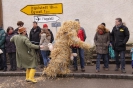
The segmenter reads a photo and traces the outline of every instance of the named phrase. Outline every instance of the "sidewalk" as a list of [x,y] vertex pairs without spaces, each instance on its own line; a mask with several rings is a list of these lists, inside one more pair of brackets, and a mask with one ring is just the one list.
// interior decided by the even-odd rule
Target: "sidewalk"
[[[95,65],[93,66],[87,66],[85,67],[86,71],[85,72],[81,72],[80,67],[79,67],[78,71],[72,72],[71,73],[64,76],[59,76],[62,77],[78,77],[93,78],[111,78],[126,79],[133,79],[133,73],[132,75],[133,69],[132,71],[131,65],[127,64],[126,67],[126,72],[128,73],[123,74],[125,73],[121,73],[121,70],[117,71],[114,71],[115,67],[114,63],[113,65],[112,63],[109,67],[109,71],[104,71],[103,67],[102,69],[103,64],[101,64],[101,69],[99,73],[96,73],[95,70]],[[25,71],[19,70],[19,69],[16,71],[5,71],[7,72],[0,71],[0,76],[25,76]],[[41,66],[38,66],[36,74],[36,76],[41,76],[43,69],[44,68],[38,68]],[[9,68],[11,66],[8,66],[8,70]],[[71,68],[72,70],[72,67]]]

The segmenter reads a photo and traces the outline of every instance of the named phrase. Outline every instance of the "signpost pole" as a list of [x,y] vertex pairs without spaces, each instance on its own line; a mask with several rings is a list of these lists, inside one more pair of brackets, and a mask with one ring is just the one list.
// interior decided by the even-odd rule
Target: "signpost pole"
[[57,32],[57,20],[56,22],[56,34]]

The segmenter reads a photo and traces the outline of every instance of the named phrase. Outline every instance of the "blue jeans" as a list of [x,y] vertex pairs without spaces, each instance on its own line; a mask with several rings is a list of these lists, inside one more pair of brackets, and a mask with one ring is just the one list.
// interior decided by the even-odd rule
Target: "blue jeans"
[[121,70],[124,69],[125,69],[125,51],[115,51],[115,55],[116,63],[116,68],[120,68],[120,66],[119,55],[120,53],[121,66]]
[[48,54],[48,52],[43,50],[41,50],[41,53],[43,58],[44,66],[47,66],[49,61]]
[[104,64],[105,68],[108,68],[108,62],[109,64],[108,58],[108,54],[97,54],[96,69],[96,70],[100,70],[100,60],[103,56],[104,58]]
[[1,54],[0,55],[0,68],[7,68],[6,57],[6,53],[5,49],[0,49],[4,52]]
[[[73,53],[77,53],[77,49],[79,52],[80,62],[81,68],[84,68],[84,50],[80,48],[72,48]],[[74,67],[77,68],[77,57],[74,57]]]

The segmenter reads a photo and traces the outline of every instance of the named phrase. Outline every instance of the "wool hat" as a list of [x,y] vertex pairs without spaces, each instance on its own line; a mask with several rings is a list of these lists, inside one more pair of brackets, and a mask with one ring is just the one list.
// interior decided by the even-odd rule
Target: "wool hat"
[[104,23],[100,23],[105,26],[107,25]]
[[27,30],[26,29],[25,27],[21,27],[18,29],[18,33],[22,33]]
[[47,24],[43,24],[43,28],[45,27],[49,27],[48,26]]

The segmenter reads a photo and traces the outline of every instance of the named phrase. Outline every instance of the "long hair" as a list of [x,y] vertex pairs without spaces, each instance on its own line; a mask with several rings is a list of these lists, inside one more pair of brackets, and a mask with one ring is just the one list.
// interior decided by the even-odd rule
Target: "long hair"
[[7,28],[7,34],[10,30],[11,28],[14,32],[14,28],[10,26]]
[[50,31],[49,33],[48,29],[46,29],[42,28],[41,31],[40,35],[44,33],[46,34],[46,37],[51,36]]
[[99,29],[103,31],[104,32],[109,32],[109,31],[104,25],[100,24],[100,26],[99,24],[96,31],[100,30]]

